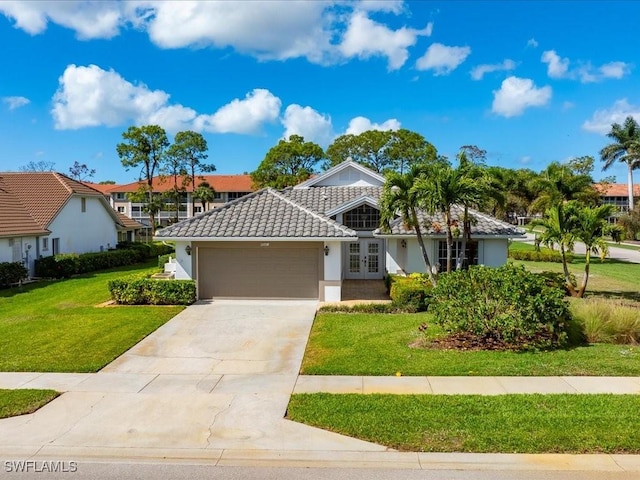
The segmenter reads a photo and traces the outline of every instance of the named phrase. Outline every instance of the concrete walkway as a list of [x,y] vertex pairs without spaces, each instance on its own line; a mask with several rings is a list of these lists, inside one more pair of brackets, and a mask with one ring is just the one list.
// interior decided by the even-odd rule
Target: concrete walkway
[[546,377],[319,377],[297,376],[318,302],[215,301],[191,306],[102,370],[96,374],[0,373],[0,388],[52,388],[66,393],[33,414],[0,420],[0,456],[3,461],[28,459],[32,460],[130,462],[184,462],[225,466],[274,466],[448,470],[495,470],[640,472],[640,455],[555,455],[455,454],[399,452],[377,445],[289,421],[284,418],[291,393],[319,391],[370,393],[482,393],[486,394],[583,392],[640,393],[640,378]]

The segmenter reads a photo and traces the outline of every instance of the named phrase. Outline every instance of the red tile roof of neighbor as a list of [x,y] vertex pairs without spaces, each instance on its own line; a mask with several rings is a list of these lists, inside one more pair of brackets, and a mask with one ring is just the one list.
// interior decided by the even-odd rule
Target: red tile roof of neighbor
[[89,187],[99,191],[105,195],[109,194],[111,190],[119,186],[120,185],[114,184],[102,184],[84,181],[83,184]]
[[[196,187],[201,183],[206,181],[216,192],[250,192],[255,190],[250,175],[240,174],[235,175],[203,175],[196,178]],[[165,192],[170,190],[175,186],[174,177],[164,177],[156,176],[153,180],[153,192]],[[108,193],[124,193],[136,191],[141,183],[143,186],[146,182],[132,182],[132,183],[121,185],[110,185],[114,188],[109,189]],[[192,185],[186,187],[187,192],[193,190]]]
[[[596,189],[600,192],[601,196],[622,197],[628,197],[628,184],[624,183],[625,184],[616,183],[618,184],[605,184],[604,186],[600,184],[595,184]],[[633,186],[633,193],[634,197],[640,197],[640,184]]]
[[93,196],[103,196],[100,192],[80,182],[74,180],[62,174],[54,172],[9,172],[0,174],[4,184],[11,193],[26,209],[41,228],[45,229],[72,195]]
[[117,217],[121,225],[125,230],[146,228],[144,225],[134,220],[119,212],[115,211]]
[[42,228],[31,215],[22,203],[9,189],[5,183],[1,173],[0,176],[0,237],[22,236],[33,235],[45,235],[49,233],[46,229]]

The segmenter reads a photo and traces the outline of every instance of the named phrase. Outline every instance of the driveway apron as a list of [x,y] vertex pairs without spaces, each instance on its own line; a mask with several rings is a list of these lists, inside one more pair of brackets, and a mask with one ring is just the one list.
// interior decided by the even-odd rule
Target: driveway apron
[[0,420],[0,452],[24,455],[35,454],[136,455],[137,449],[151,455],[170,455],[177,450],[188,456],[208,457],[224,450],[304,450],[385,451],[383,447],[299,424],[284,419],[289,398],[294,388],[317,305],[316,301],[213,300],[192,305],[95,375],[85,377],[60,397],[33,414]]

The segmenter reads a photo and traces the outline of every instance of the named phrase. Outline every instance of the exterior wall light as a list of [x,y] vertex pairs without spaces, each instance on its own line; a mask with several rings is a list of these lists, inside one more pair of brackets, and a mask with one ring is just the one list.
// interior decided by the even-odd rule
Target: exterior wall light
[[405,239],[402,239],[400,243],[400,244],[402,248],[406,248],[407,247],[407,243]]
[[325,246],[324,248],[324,252],[325,256],[328,256],[330,251],[329,246]]
[[185,247],[185,251],[190,257],[192,250],[192,249],[190,245],[188,245]]

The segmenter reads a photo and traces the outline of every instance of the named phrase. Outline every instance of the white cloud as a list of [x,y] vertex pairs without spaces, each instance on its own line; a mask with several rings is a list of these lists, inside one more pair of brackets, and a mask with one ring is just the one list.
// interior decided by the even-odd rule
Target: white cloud
[[256,133],[263,123],[277,120],[281,104],[280,100],[265,89],[255,89],[242,100],[236,99],[221,108],[212,115],[200,114],[188,107],[169,103],[170,95],[162,90],[152,90],[144,84],[132,84],[113,70],[106,71],[95,65],[83,66],[69,65],[59,79],[59,87],[53,98],[52,114],[56,129],[76,129],[97,126],[117,126],[133,122],[138,125],[147,124],[158,124],[170,132],[188,129],[224,133]]
[[356,4],[355,8],[359,10],[368,11],[378,11],[387,12],[391,13],[398,14],[402,13],[404,6],[404,0],[361,0]]
[[424,29],[420,30],[404,27],[397,30],[391,30],[386,26],[372,20],[363,12],[355,12],[351,17],[348,27],[339,46],[339,51],[347,58],[357,57],[366,59],[375,56],[383,56],[388,58],[388,70],[395,70],[403,66],[408,57],[408,47],[413,46],[419,36],[431,36],[432,26],[431,22]]
[[14,110],[22,107],[27,105],[31,102],[28,98],[21,96],[10,96],[2,98],[2,102],[7,105],[9,110]]
[[582,83],[591,83],[601,81],[605,79],[619,79],[630,73],[631,65],[620,61],[609,62],[596,68],[589,62],[583,63],[572,69],[568,58],[561,58],[553,49],[542,53],[541,61],[548,65],[547,70],[548,76],[552,78],[565,79],[577,79]]
[[288,139],[290,135],[294,134],[303,136],[305,140],[314,142],[324,146],[329,144],[334,136],[331,117],[328,115],[321,114],[309,106],[303,107],[296,104],[292,104],[287,107],[281,120],[282,123],[285,128],[284,138]]
[[522,78],[511,76],[502,82],[501,88],[494,92],[494,98],[492,107],[492,111],[497,114],[506,117],[512,117],[522,114],[526,108],[546,105],[549,101],[552,95],[552,90],[550,86],[546,86],[537,88],[531,79]]
[[389,119],[380,124],[374,123],[369,119],[359,115],[351,120],[345,134],[350,134],[357,135],[363,132],[371,130],[387,131],[390,130],[395,131],[401,129],[401,123],[396,119]]
[[532,38],[527,41],[527,47],[537,48],[539,44],[536,40],[535,38]]
[[137,22],[145,26],[152,41],[161,48],[179,48],[191,46],[201,47],[208,46],[219,48],[232,47],[240,52],[250,54],[262,59],[283,59],[299,57],[306,57],[313,61],[320,61],[330,46],[331,33],[323,17],[328,4],[321,2],[300,2],[278,1],[255,2],[251,1],[217,2],[187,1],[174,2],[164,1],[146,1],[139,4]]
[[497,71],[508,71],[512,70],[516,68],[516,64],[513,60],[505,59],[502,63],[496,64],[482,64],[475,67],[471,70],[470,74],[473,80],[481,80],[485,74]]
[[600,74],[605,78],[610,78],[619,79],[630,72],[630,66],[624,62],[616,61],[617,62],[612,62],[602,65],[599,69]]
[[254,89],[246,95],[244,99],[235,99],[219,109],[212,115],[201,115],[194,121],[195,129],[218,133],[238,133],[247,134],[258,133],[264,123],[275,122],[278,118],[281,106],[281,100],[266,89]]
[[575,104],[572,102],[568,101],[564,101],[562,105],[562,109],[563,111],[567,111],[575,107]]
[[617,100],[610,108],[601,109],[595,111],[591,118],[585,121],[582,126],[583,129],[589,132],[605,135],[611,130],[611,125],[614,123],[622,124],[627,117],[631,116],[640,122],[640,106],[629,104],[626,98]]
[[461,47],[455,46],[451,47],[438,43],[434,43],[429,47],[424,55],[416,61],[416,68],[419,70],[435,70],[434,75],[447,75],[458,67],[468,56],[471,52],[471,48],[467,46]]
[[0,13],[14,20],[16,27],[21,29],[32,35],[42,33],[46,28],[49,21],[70,29],[74,30],[79,38],[83,39],[104,38],[111,38],[118,34],[120,26],[124,23],[122,3],[112,1],[66,1],[62,2],[46,1],[30,1],[0,1]]
[[554,50],[544,51],[541,58],[542,62],[547,64],[547,73],[549,77],[554,78],[565,78],[568,76],[569,66],[570,62],[568,58],[561,58]]

